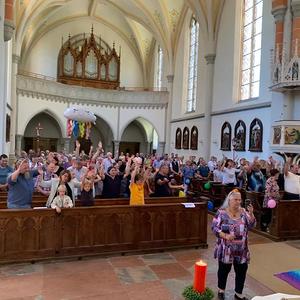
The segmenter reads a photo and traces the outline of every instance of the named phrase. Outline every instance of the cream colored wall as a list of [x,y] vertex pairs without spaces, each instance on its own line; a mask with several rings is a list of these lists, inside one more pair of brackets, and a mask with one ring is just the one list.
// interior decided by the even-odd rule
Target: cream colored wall
[[186,113],[187,80],[188,65],[189,53],[189,30],[190,22],[192,15],[191,10],[186,16],[183,27],[178,42],[176,50],[175,64],[173,97],[172,114],[172,119],[174,119],[186,117],[190,117],[204,112],[204,101],[206,85],[205,78],[206,68],[206,64],[204,56],[206,52],[206,45],[207,43],[203,37],[202,31],[200,28],[199,39],[198,62],[198,80],[197,97],[196,108],[195,112],[190,113]]
[[[74,21],[63,24],[53,29],[43,36],[34,46],[27,57],[23,58],[22,68],[28,71],[49,76],[56,77],[57,75],[57,59],[61,44],[62,35],[66,41],[68,34],[74,35],[85,32],[90,33],[92,21],[83,17]],[[101,36],[111,47],[115,41],[117,53],[119,50],[119,44],[122,47],[121,54],[120,86],[137,87],[143,87],[143,75],[142,70],[137,59],[132,51],[123,39],[115,32],[108,27],[97,23],[94,26],[94,33]]]
[[261,66],[260,89],[260,96],[257,98],[243,101],[239,101],[239,79],[241,42],[241,1],[225,1],[224,9],[221,20],[217,43],[217,47],[215,65],[213,104],[213,111],[215,112],[227,109],[246,106],[250,104],[253,105],[271,101],[272,97],[269,87],[271,83],[270,74],[270,49],[274,47],[273,43],[274,39],[274,20],[271,14],[271,1],[264,1],[263,14],[263,21]]
[[119,133],[119,137],[121,137],[126,127],[134,120],[139,117],[144,119],[148,121],[154,128],[157,132],[158,136],[158,141],[165,141],[165,109],[144,109],[134,108],[130,109],[126,108],[121,108],[120,113],[120,123],[119,127],[120,129]]
[[[196,118],[198,119],[189,120],[178,122],[172,123],[171,126],[171,137],[170,152],[176,153],[180,155],[180,156],[184,156],[187,160],[188,156],[192,155],[197,157],[202,156],[204,144],[205,142],[202,137],[203,133],[202,131],[201,133],[201,128],[203,127],[203,123],[204,119],[202,118]],[[175,144],[176,132],[177,128],[179,128],[183,131],[184,127],[188,127],[190,132],[190,138],[191,138],[191,128],[194,126],[196,126],[198,130],[198,150],[193,150],[175,149]],[[191,139],[190,139],[188,144],[190,144]]]

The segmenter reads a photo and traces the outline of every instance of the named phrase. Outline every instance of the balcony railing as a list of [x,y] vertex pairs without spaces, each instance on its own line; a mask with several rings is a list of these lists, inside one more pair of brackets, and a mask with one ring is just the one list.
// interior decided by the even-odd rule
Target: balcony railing
[[[164,87],[159,87],[161,88],[155,87],[120,87],[116,90],[123,91],[131,91],[136,92],[134,91],[140,92],[144,91],[155,92],[166,92],[168,88]],[[53,77],[45,75],[27,71],[23,70],[19,70],[18,73],[19,75],[31,77],[44,80],[57,82],[57,78]]]

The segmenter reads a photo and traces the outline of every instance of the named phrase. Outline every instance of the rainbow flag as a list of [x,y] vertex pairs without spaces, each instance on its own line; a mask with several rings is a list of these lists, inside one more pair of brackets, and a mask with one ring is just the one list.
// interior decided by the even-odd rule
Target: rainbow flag
[[299,290],[300,290],[300,269],[296,269],[298,270],[294,270],[286,272],[275,274],[275,276],[285,281],[292,286]]

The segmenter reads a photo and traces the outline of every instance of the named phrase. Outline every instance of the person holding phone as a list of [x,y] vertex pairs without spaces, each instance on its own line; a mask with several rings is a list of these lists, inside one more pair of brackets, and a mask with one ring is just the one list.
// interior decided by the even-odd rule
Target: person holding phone
[[256,222],[253,212],[253,208],[251,204],[245,209],[241,207],[241,195],[238,189],[234,189],[227,196],[222,206],[217,212],[212,222],[212,229],[217,238],[214,254],[214,256],[218,261],[218,299],[225,299],[225,291],[228,275],[233,264],[236,277],[235,282],[235,299],[240,299],[247,300],[247,298],[243,296],[243,291],[250,255],[248,245],[248,231],[254,227]]

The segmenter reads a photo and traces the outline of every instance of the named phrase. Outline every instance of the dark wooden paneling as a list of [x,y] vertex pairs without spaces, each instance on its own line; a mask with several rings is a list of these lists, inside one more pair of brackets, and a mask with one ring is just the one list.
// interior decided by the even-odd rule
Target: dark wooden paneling
[[207,211],[205,203],[196,203],[196,208],[186,208],[180,203],[160,203],[141,206],[115,205],[66,209],[59,215],[52,209],[16,210],[0,209],[0,262],[10,262],[74,256],[78,256],[109,253],[124,253],[134,251],[157,250],[176,248],[180,247],[207,246]]

